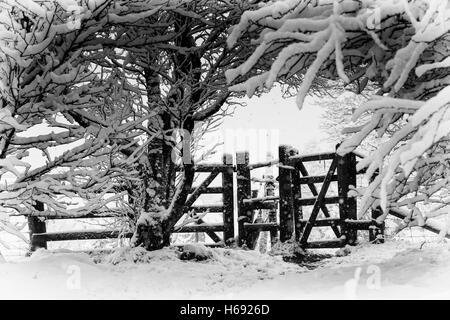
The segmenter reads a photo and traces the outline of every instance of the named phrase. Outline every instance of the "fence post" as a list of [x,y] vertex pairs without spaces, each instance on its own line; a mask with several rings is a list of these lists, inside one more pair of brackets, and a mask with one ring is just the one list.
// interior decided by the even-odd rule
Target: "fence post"
[[[302,226],[301,219],[303,219],[303,215],[302,206],[300,206],[297,200],[301,198],[301,191],[300,176],[300,172],[297,167],[292,173],[292,180],[293,202],[294,217],[295,227],[295,239],[298,241],[300,238],[302,231]],[[299,152],[296,150],[292,150],[292,155],[298,155]]]
[[[374,225],[369,227],[369,241],[375,244],[379,244],[384,243],[384,241],[385,221],[384,223],[383,221],[380,227]],[[371,216],[373,220],[375,220],[384,213],[382,211],[379,207],[376,209],[372,209]]]
[[[277,207],[274,207],[270,209],[269,210],[267,219],[269,223],[277,223]],[[267,182],[265,188],[265,196],[275,196],[275,183],[273,182]],[[278,230],[274,229],[270,230],[270,241],[272,247],[278,240]],[[273,175],[269,175],[272,180],[274,179]]]
[[[384,242],[385,221],[384,221],[380,227],[374,226],[370,226],[369,231],[369,241],[375,244],[385,243]],[[375,208],[377,209],[372,209],[371,213],[371,217],[374,221],[375,220],[380,216],[383,214],[383,213],[380,207]],[[373,182],[379,173],[378,169],[371,178],[369,182]]]
[[244,225],[245,222],[251,222],[252,215],[252,211],[248,209],[246,204],[244,202],[245,199],[249,199],[251,195],[251,185],[249,165],[249,152],[240,152],[236,154],[237,181],[237,191],[238,213],[238,245],[241,246],[245,244],[247,237]]
[[357,181],[356,178],[356,158],[354,153],[349,153],[343,156],[336,155],[338,158],[337,170],[338,182],[339,210],[340,218],[342,221],[342,227],[341,234],[346,236],[346,243],[352,245],[356,244],[357,238],[357,230],[348,228],[345,222],[346,219],[357,219],[357,203],[355,197],[348,197],[348,193],[350,189],[350,185],[356,186]]
[[[32,215],[28,217],[28,223],[30,242],[30,252],[34,252],[39,248],[47,249],[47,241],[44,239],[36,239],[32,236],[36,233],[46,233],[46,224],[45,220],[41,220],[42,218],[38,216]],[[34,207],[37,211],[44,211],[44,203],[37,201]]]
[[225,154],[223,157],[223,163],[228,166],[227,170],[222,173],[223,202],[223,218],[224,228],[223,237],[225,245],[233,241],[234,237],[234,199],[233,176],[233,158],[231,154]]
[[294,231],[294,211],[293,196],[291,170],[285,167],[288,163],[290,146],[283,145],[279,147],[279,187],[280,209],[280,241],[284,242],[292,238]]

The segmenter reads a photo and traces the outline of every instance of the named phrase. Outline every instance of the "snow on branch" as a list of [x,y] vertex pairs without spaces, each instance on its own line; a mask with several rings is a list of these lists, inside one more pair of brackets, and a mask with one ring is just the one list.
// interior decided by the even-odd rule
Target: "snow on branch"
[[[33,213],[36,200],[46,204],[48,214],[77,215],[95,211],[110,210],[107,206],[125,195],[116,188],[123,177],[133,174],[138,159],[123,155],[124,148],[139,145],[139,127],[151,117],[151,113],[138,112],[143,102],[135,87],[118,76],[117,68],[99,68],[97,61],[106,57],[102,49],[93,50],[91,44],[108,24],[135,22],[148,17],[158,11],[162,4],[134,2],[140,13],[133,8],[109,0],[95,1],[81,1],[61,0],[55,1],[9,0],[0,2],[0,204],[22,214]],[[61,198],[80,199],[77,208],[70,208],[74,204]],[[35,149],[42,151],[43,158],[30,155],[29,151]],[[112,198],[109,193],[117,193]]]
[[[354,113],[353,120],[371,118],[362,125],[351,129],[353,136],[340,145],[338,152],[344,154],[355,150],[373,132],[388,138],[372,154],[359,162],[359,169],[367,168],[367,176],[374,179],[369,187],[359,192],[363,195],[362,215],[371,207],[381,206],[387,215],[389,207],[405,206],[417,213],[417,208],[424,203],[438,203],[445,208],[449,206],[449,189],[450,163],[448,158],[450,135],[449,57],[450,53],[450,1],[400,0],[389,1],[385,0],[361,1],[350,0],[336,1],[282,0],[261,4],[261,8],[245,13],[238,24],[234,26],[228,39],[229,48],[251,39],[254,49],[253,53],[243,64],[226,72],[230,90],[245,91],[250,96],[264,89],[270,89],[275,82],[288,82],[297,77],[297,105],[301,107],[306,96],[317,81],[324,78],[332,81],[340,79],[347,87],[357,83],[359,93],[369,81],[381,90]],[[316,90],[327,90],[319,86]]]
[[[398,92],[410,86],[407,81],[416,65],[425,65],[417,71],[419,75],[434,68],[446,68],[446,62],[436,63],[432,59],[439,58],[430,51],[440,40],[448,44],[447,39],[450,23],[448,1],[346,1],[317,1],[298,0],[294,1],[274,1],[257,10],[244,13],[239,24],[234,26],[228,40],[229,47],[236,45],[247,34],[251,37],[257,29],[259,34],[253,41],[256,47],[251,57],[238,67],[227,71],[227,82],[234,84],[230,90],[246,90],[247,94],[255,92],[255,86],[259,88],[271,88],[276,80],[282,81],[299,73],[303,79],[298,90],[297,102],[300,108],[316,76],[334,79],[340,78],[344,83],[348,83],[357,66],[364,66],[366,72],[359,76],[378,82],[386,89]],[[260,63],[270,61],[268,68],[262,68]],[[400,36],[406,45],[401,48]],[[422,81],[418,81],[415,90]],[[261,81],[263,73],[265,80]],[[383,68],[385,73],[380,73]]]

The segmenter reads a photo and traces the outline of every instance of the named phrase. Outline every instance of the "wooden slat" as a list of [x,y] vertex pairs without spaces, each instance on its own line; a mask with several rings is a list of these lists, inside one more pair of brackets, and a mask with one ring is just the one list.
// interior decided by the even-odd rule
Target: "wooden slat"
[[[201,232],[223,232],[224,230],[224,225],[220,223],[221,224],[215,223],[207,223],[203,222],[202,224],[188,225],[184,226],[180,229],[176,229],[172,232],[177,233],[182,233]],[[216,243],[221,241],[216,241],[213,239]]]
[[[219,248],[224,247],[224,243],[223,242],[221,243],[201,243],[205,246],[211,248]],[[188,243],[176,244],[171,244],[171,246],[179,248],[183,247],[187,245],[198,245],[198,243],[194,243],[196,242],[192,243]]]
[[320,209],[325,199],[326,193],[331,182],[331,178],[335,171],[337,166],[337,158],[334,158],[330,166],[327,176],[317,197],[309,219],[305,226],[300,242],[303,246],[306,244],[314,223],[317,218]]
[[52,215],[41,215],[47,220],[56,220],[75,219],[88,219],[107,218],[118,218],[122,217],[122,216],[115,214],[107,214],[103,215],[95,214],[88,214],[80,216],[65,216],[50,214]]
[[279,195],[280,199],[279,203],[280,239],[281,243],[291,239],[294,234],[295,227],[294,218],[294,200],[292,186],[292,178],[291,171],[295,172],[295,168],[292,170],[285,168],[289,161],[290,151],[291,147],[283,145],[279,147]]
[[[306,184],[321,183],[325,180],[326,176],[324,175],[320,175],[316,176],[304,176],[299,178],[299,183],[302,184]],[[333,175],[331,178],[331,181],[337,181],[337,175]]]
[[313,249],[330,248],[341,248],[345,246],[345,241],[343,240],[338,239],[336,240],[331,240],[313,241],[309,242],[304,245],[305,248]]
[[299,161],[303,162],[318,161],[326,160],[330,160],[334,159],[336,154],[334,152],[332,153],[321,153],[306,155],[298,155],[289,157],[289,164],[295,164],[299,162]]
[[[224,231],[223,236],[225,244],[231,243],[234,239],[234,189],[233,172],[230,168],[230,170],[222,172],[223,208],[223,215]],[[231,166],[233,162],[233,158],[231,154],[225,154],[223,157],[223,163]]]
[[[32,236],[35,241],[58,241],[81,240],[89,240],[115,238],[119,237],[122,231],[116,230],[79,230],[81,231],[59,232],[34,233]],[[208,224],[204,224],[196,225],[188,225],[174,231],[174,233],[206,232],[222,232],[224,228],[223,224]],[[133,232],[127,232],[122,235],[128,238],[132,236]]]
[[251,198],[251,178],[250,171],[248,167],[249,161],[249,152],[240,152],[236,154],[237,174],[237,195],[238,217],[238,245],[242,246],[246,244],[247,235],[244,227],[244,223],[253,221],[253,211],[251,206],[245,204],[243,200]]
[[217,171],[213,171],[192,193],[186,201],[184,205],[189,208],[199,197],[203,192],[209,185],[217,176],[219,172]]
[[300,199],[302,196],[302,187],[300,183],[300,174],[299,170],[296,170],[290,174],[292,175],[293,189],[292,187],[294,200],[293,202],[294,216],[294,225],[295,239],[297,242],[300,238],[301,234],[303,231],[303,226],[300,222],[301,219],[303,219],[303,207],[299,205],[298,201],[295,201],[295,199]]
[[254,164],[250,164],[248,165],[248,169],[251,170],[263,167],[266,167],[278,164],[279,162],[279,160],[272,160],[268,161]]
[[[219,164],[202,164],[194,165],[194,171],[197,172],[211,172],[215,171],[220,172],[227,171],[231,168],[234,172],[237,169],[233,166],[225,165],[221,163],[217,163]],[[179,171],[183,169],[181,166],[177,166],[175,170]]]
[[[301,205],[303,206],[314,205],[317,199],[317,197],[310,197],[306,198],[303,198],[294,200],[296,201]],[[339,203],[339,197],[337,196],[330,196],[332,197],[328,197],[324,198],[322,203],[325,204],[335,204]]]
[[[222,241],[222,240],[215,232],[215,231],[210,228],[206,228],[204,231],[180,231],[183,232],[205,232],[213,241],[217,243]],[[207,223],[203,220],[202,219],[198,219],[196,223],[198,225],[205,224]],[[217,231],[223,231],[224,228],[222,226],[222,229]],[[180,232],[179,230],[178,232]]]
[[[338,183],[338,194],[340,199],[339,204],[339,210],[340,218],[344,220],[350,219],[357,220],[357,203],[355,197],[349,197],[348,194],[350,190],[350,186],[357,186],[356,167],[356,159],[354,154],[349,153],[343,156],[337,156],[336,158],[338,163],[337,167]],[[348,244],[352,245],[356,243],[357,239],[357,229],[346,229],[346,225],[344,224],[341,229],[342,233],[345,237]]]
[[276,223],[244,223],[244,226],[247,230],[252,231],[268,231],[277,230],[279,229],[279,225]]
[[381,225],[377,223],[373,220],[353,220],[349,219],[345,221],[346,226],[349,228],[360,230],[370,230],[372,226],[373,227],[380,227]]
[[[223,192],[223,188],[221,187],[210,187],[203,189],[201,193],[204,194],[222,194]],[[193,187],[190,191],[190,193],[196,192],[194,191],[199,187]]]
[[[112,238],[116,238],[122,233],[118,230],[84,230],[80,231],[60,232],[55,232],[39,233],[33,234],[33,239],[39,240],[54,241],[84,240],[105,239]],[[133,233],[129,232],[123,235],[126,237],[131,237]]]
[[184,209],[184,212],[189,212],[187,211],[193,210],[196,212],[203,212],[207,211],[214,212],[223,212],[223,205],[194,205],[190,207]]
[[[322,219],[316,219],[314,223],[314,226],[317,227],[336,226],[337,226],[342,223],[341,219],[339,218],[326,218]],[[301,219],[300,222],[301,224],[306,225],[306,223],[310,220],[306,219]]]
[[248,204],[256,203],[260,203],[268,201],[272,201],[279,200],[279,196],[268,196],[264,197],[258,198],[245,199],[244,198],[243,203]]
[[[348,228],[356,229],[361,230],[369,230],[370,227],[374,226],[378,226],[380,225],[375,222],[377,221],[369,220],[353,220],[349,219],[345,221],[339,218],[326,218],[322,219],[317,219],[314,223],[314,227],[336,226],[345,224]],[[299,223],[305,224],[309,221],[306,219],[302,219]]]
[[[39,248],[43,248],[47,249],[47,241],[44,239],[35,238],[33,234],[40,233],[46,233],[46,222],[40,218],[36,216],[28,216],[27,221],[28,219],[28,226],[30,233],[30,253],[36,250]],[[45,208],[44,207],[44,203],[37,201],[34,207],[38,212],[43,212]]]

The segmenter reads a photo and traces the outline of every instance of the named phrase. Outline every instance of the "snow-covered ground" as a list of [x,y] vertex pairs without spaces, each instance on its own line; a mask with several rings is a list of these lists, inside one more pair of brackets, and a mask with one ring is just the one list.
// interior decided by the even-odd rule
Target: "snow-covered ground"
[[325,299],[410,298],[431,299],[450,298],[450,244],[424,245],[399,241],[391,241],[383,245],[364,245],[353,248],[349,255],[337,256],[318,262],[314,270],[291,263],[284,262],[280,256],[263,255],[257,252],[234,249],[210,249],[200,246],[193,248],[210,254],[210,259],[204,261],[180,260],[178,248],[171,248],[149,253],[142,250],[123,249],[107,255],[89,255],[65,250],[36,252],[31,258],[24,258],[11,262],[0,263],[0,299],[29,298],[52,299],[249,299]]

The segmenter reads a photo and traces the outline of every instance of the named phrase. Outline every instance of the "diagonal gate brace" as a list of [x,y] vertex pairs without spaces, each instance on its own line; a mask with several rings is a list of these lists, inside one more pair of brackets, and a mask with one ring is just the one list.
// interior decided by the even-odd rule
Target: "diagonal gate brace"
[[329,170],[326,176],[321,189],[316,199],[315,203],[308,221],[305,226],[300,242],[302,246],[305,246],[306,244],[315,222],[316,222],[319,211],[322,205],[324,200],[330,184],[332,180],[332,177],[337,167],[337,157],[335,157],[332,162],[330,166]]
[[[300,172],[303,176],[309,176],[309,174],[307,170],[302,161],[299,161],[296,166]],[[325,217],[330,218],[331,216],[326,205],[323,203],[320,204],[320,209],[321,209],[325,216]],[[315,183],[307,183],[308,186],[312,194],[316,197],[318,196],[318,192],[314,184]],[[331,226],[335,234],[338,238],[340,237],[340,233],[339,229],[335,226]]]
[[[185,206],[188,207],[192,206],[193,204],[207,188],[212,181],[216,178],[219,173],[219,171],[215,170],[211,172],[211,173],[192,193],[190,197],[186,200]],[[222,241],[222,240],[215,232],[211,231],[207,231],[205,232],[215,243]],[[199,219],[196,223],[200,224],[205,222],[201,219]]]

